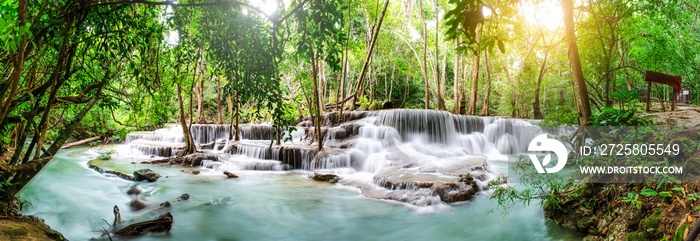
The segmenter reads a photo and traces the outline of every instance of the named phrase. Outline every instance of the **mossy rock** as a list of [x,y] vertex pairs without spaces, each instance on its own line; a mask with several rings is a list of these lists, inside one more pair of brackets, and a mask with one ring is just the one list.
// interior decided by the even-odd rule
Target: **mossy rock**
[[688,229],[688,228],[687,224],[683,224],[678,228],[678,232],[674,235],[672,240],[675,241],[682,241],[684,240],[684,236],[683,238],[686,229]]
[[645,232],[637,231],[638,232],[633,232],[628,234],[626,238],[627,241],[645,241],[649,240],[649,238]]
[[645,232],[643,231],[645,231],[649,233],[652,237],[655,237],[661,234],[659,229],[658,228],[661,222],[662,214],[663,214],[662,210],[658,209],[653,214],[646,218],[641,221],[639,225],[639,231]]
[[51,229],[50,227],[42,222],[35,221],[24,218],[0,218],[0,240],[66,240],[63,235],[56,231]]

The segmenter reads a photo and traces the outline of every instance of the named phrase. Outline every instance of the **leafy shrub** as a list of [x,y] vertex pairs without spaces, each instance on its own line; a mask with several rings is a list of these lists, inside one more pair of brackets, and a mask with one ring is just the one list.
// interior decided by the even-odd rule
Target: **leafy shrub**
[[97,151],[100,156],[101,159],[105,160],[109,160],[113,154],[117,153],[117,151],[112,147],[113,148],[106,149],[102,149]]
[[630,109],[626,110],[609,107],[607,107],[603,109],[602,108],[601,112],[593,116],[593,119],[591,123],[592,126],[646,126],[653,125],[653,122],[647,117],[637,116],[635,109]]
[[544,126],[552,126],[567,125],[571,125],[578,124],[578,119],[577,112],[568,106],[557,106],[554,112],[544,117],[544,120],[540,124]]
[[593,116],[591,123],[594,126],[646,126],[653,125],[653,122],[647,117],[643,117],[636,115],[637,109],[641,107],[637,99],[641,95],[634,91],[628,91],[624,90],[619,92],[614,92],[611,94],[614,100],[620,103],[620,108],[609,107],[603,108],[600,112]]

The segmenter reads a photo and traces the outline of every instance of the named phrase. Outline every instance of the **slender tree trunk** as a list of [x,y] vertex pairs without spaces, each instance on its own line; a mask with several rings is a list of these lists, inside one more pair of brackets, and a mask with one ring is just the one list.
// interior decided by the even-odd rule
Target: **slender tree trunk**
[[533,107],[534,118],[537,119],[542,119],[543,117],[541,112],[539,95],[540,95],[541,84],[546,71],[546,66],[548,57],[548,53],[550,49],[545,50],[545,57],[541,66],[540,72],[538,78],[536,87],[535,92]]
[[423,4],[422,0],[418,0],[419,6],[420,15],[423,27],[423,65],[422,72],[424,81],[425,91],[424,97],[425,101],[424,109],[430,109],[430,93],[429,89],[430,87],[427,74],[427,64],[428,66],[427,59],[427,26],[424,15],[423,10]]
[[177,89],[179,109],[179,118],[180,124],[182,128],[185,141],[185,148],[177,155],[180,157],[191,154],[196,152],[196,147],[187,124],[185,117],[184,107],[181,92],[181,87],[179,83],[177,83]]
[[216,78],[217,80],[217,111],[218,115],[217,120],[217,124],[223,124],[222,112],[221,95],[221,88],[220,77],[218,74]]
[[321,127],[321,114],[319,93],[318,86],[318,61],[314,53],[311,59],[312,61],[312,76],[314,96],[314,110],[315,108],[314,133],[315,131],[318,147],[318,152],[322,151],[323,147],[323,143]]
[[203,98],[204,100],[203,85],[203,80],[201,80],[197,82],[196,90],[197,98],[197,112],[198,118],[197,123],[203,124],[206,123],[206,119],[204,113]]
[[372,54],[378,38],[378,34],[381,28],[384,18],[390,0],[386,0],[382,11],[378,20],[377,27],[374,33],[369,47],[368,52],[359,77],[353,98],[352,103],[353,110],[358,97],[364,93],[364,82],[371,59]]
[[240,139],[240,127],[239,123],[240,111],[240,97],[239,99],[238,94],[237,92],[235,99],[234,97],[235,115],[235,128],[234,139],[235,141],[239,141]]
[[227,98],[228,109],[230,117],[230,122],[229,135],[228,140],[234,140],[233,134],[234,130],[234,110],[233,112],[234,104],[233,97],[231,96],[228,97],[230,98]]
[[[349,22],[350,16],[350,9],[348,6],[347,13],[347,22],[346,20],[347,26],[347,37],[346,42],[344,47],[343,62],[341,80],[340,87],[341,95],[341,99],[337,100],[340,104],[340,114],[339,118],[341,124],[343,121],[343,113],[344,105],[345,101],[340,101],[345,99],[345,82],[347,77],[348,67],[348,52],[350,37],[352,26]],[[354,105],[354,101],[352,104]]]
[[[470,99],[469,108],[467,114],[470,115],[475,115],[476,113],[477,92],[478,90],[478,83],[479,67],[480,53],[476,53],[478,54],[475,57],[473,66],[474,66],[472,77],[472,84],[470,94]],[[482,25],[478,23],[477,28],[477,38],[476,36],[477,42],[479,38],[480,38],[482,30]],[[478,46],[478,41],[477,44]]]
[[[203,124],[207,122],[206,117],[204,113],[204,78],[206,75],[206,69],[204,66],[204,59],[203,52],[200,48],[200,61],[196,68],[201,68],[200,72],[200,76],[199,80],[195,79],[197,84],[196,88],[197,98],[197,123]],[[195,72],[195,76],[197,76],[196,74]]]
[[591,112],[588,91],[583,74],[576,40],[575,26],[573,13],[574,5],[573,0],[562,0],[562,7],[564,16],[563,20],[565,25],[567,42],[569,50],[568,49],[569,62],[571,67],[574,85],[577,96],[578,109],[580,121],[580,125],[584,126],[587,125],[591,117]]
[[435,29],[436,27],[435,34],[435,75],[434,79],[435,79],[438,110],[446,110],[444,103],[444,100],[442,96],[442,89],[440,81],[439,47],[439,30],[438,1],[436,0],[434,1],[435,15],[436,13],[435,23]]
[[490,107],[489,100],[490,102],[491,84],[491,77],[489,63],[488,53],[484,53],[484,60],[486,75],[486,83],[487,87],[482,110],[481,115],[484,116],[489,116],[490,114]]
[[[458,114],[460,109],[459,98],[458,93],[459,95],[459,87],[460,83],[459,79],[461,66],[461,56],[459,53],[455,52],[454,66],[453,69],[454,74],[453,89],[453,100],[454,104],[452,112],[456,114]],[[455,39],[455,49],[457,48],[459,43],[457,39]]]

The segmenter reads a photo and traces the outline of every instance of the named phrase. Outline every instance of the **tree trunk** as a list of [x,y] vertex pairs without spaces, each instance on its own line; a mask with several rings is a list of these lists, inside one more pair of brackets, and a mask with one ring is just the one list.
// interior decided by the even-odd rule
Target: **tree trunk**
[[[347,19],[346,23],[348,23],[347,30],[347,37],[346,42],[344,48],[343,60],[342,65],[343,63],[342,70],[340,87],[341,95],[341,99],[337,99],[335,103],[340,103],[339,112],[340,113],[339,117],[340,121],[339,123],[343,123],[343,113],[344,105],[345,101],[340,101],[345,99],[345,83],[347,76],[348,68],[347,63],[348,65],[348,50],[352,26],[349,22],[350,16],[350,8],[348,8],[347,13]],[[354,101],[353,104],[354,107]]]
[[369,66],[372,54],[378,38],[378,34],[381,28],[383,21],[389,2],[389,0],[386,0],[382,11],[378,20],[377,27],[375,31],[371,40],[367,55],[360,74],[356,87],[352,102],[352,107],[353,111],[358,97],[364,93],[364,85],[365,75],[367,74],[367,70]]
[[239,141],[240,139],[239,123],[240,109],[240,98],[238,97],[238,93],[236,93],[236,97],[234,97],[234,106],[235,110],[234,114],[235,118],[235,123],[234,130],[235,128],[234,137],[234,141]]
[[541,66],[540,72],[538,78],[536,87],[535,92],[533,107],[534,118],[537,119],[541,119],[543,118],[540,106],[540,98],[539,98],[541,86],[542,81],[546,71],[546,67],[548,56],[549,49],[548,48],[545,52],[545,57]]
[[569,60],[572,72],[574,87],[577,94],[577,99],[580,122],[579,124],[583,126],[587,125],[591,117],[591,112],[587,87],[585,81],[583,74],[576,40],[575,25],[574,26],[573,11],[574,7],[573,0],[562,0],[562,6],[564,17],[564,23],[566,31],[566,35],[567,43],[569,48],[568,53]]
[[446,110],[444,103],[444,100],[442,96],[442,90],[440,80],[439,47],[438,42],[439,44],[439,30],[438,1],[434,1],[435,12],[436,16],[435,21],[435,25],[436,29],[435,34],[435,76],[434,76],[436,88],[437,101],[438,109],[441,110]]
[[[315,111],[314,124],[314,133],[315,131],[318,147],[318,152],[322,151],[323,147],[323,143],[321,127],[321,110],[318,86],[318,61],[316,57],[312,55],[311,61],[312,59],[312,77],[314,96],[314,107]],[[316,53],[312,54],[316,56]]]
[[[472,77],[472,84],[470,94],[470,99],[469,108],[467,112],[468,115],[475,115],[476,113],[477,92],[478,90],[478,83],[479,67],[480,53],[477,53],[475,57],[473,66],[474,66]],[[477,44],[478,46],[478,39],[480,38],[482,30],[482,25],[478,23],[477,28],[477,37],[476,35]]]
[[424,81],[425,91],[424,97],[425,101],[424,109],[430,109],[430,93],[429,89],[430,87],[427,74],[427,50],[428,52],[427,45],[427,26],[423,12],[423,4],[422,0],[418,0],[419,6],[420,15],[423,27],[423,61],[422,72]]
[[221,99],[221,88],[220,77],[221,76],[217,75],[217,98],[217,111],[218,115],[217,120],[217,124],[223,124],[222,110]]
[[[459,87],[460,83],[459,79],[461,67],[461,55],[457,53],[455,53],[454,65],[453,69],[454,74],[453,89],[453,100],[454,104],[452,112],[456,114],[458,114],[460,109],[459,98]],[[456,40],[455,38],[455,48],[457,48],[459,43],[457,38]]]
[[181,94],[181,87],[179,83],[177,83],[177,90],[179,109],[179,120],[183,130],[183,134],[185,139],[185,148],[177,155],[180,157],[191,154],[196,152],[196,148],[185,118],[184,106]]
[[[13,68],[12,72],[10,76],[10,91],[8,95],[4,98],[0,97],[0,123],[2,123],[16,94],[21,77],[24,60],[25,47],[26,43],[26,34],[21,36],[21,40],[16,53],[10,52],[11,55],[15,55],[10,58],[13,64]],[[18,8],[17,10],[19,22],[17,26],[19,28],[26,26],[26,22],[28,5],[26,0],[18,0]],[[0,96],[5,95],[5,90],[0,91]]]
[[481,114],[483,116],[489,116],[490,114],[490,107],[489,103],[491,90],[491,77],[489,65],[488,53],[487,52],[484,56],[484,61],[486,73],[486,83],[487,87]]

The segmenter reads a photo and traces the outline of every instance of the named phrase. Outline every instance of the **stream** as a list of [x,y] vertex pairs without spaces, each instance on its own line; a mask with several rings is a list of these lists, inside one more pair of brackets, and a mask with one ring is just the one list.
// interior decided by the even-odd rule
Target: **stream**
[[[411,132],[425,134],[425,130],[400,130],[392,135],[378,134],[377,129],[387,129],[375,119],[362,126],[350,145],[327,136],[329,149],[341,146],[347,147],[329,151],[329,157],[303,161],[300,167],[294,167],[295,160],[275,160],[264,154],[239,153],[252,151],[238,146],[238,152],[230,151],[232,143],[217,139],[222,135],[209,133],[212,143],[195,138],[200,145],[213,145],[211,152],[224,156],[218,160],[204,161],[203,166],[192,167],[140,164],[141,160],[154,158],[151,153],[134,145],[150,141],[163,142],[150,144],[157,147],[179,142],[178,138],[152,138],[145,140],[126,139],[130,143],[113,146],[119,153],[110,160],[93,160],[99,167],[130,173],[141,168],[149,168],[163,176],[157,181],[136,183],[143,193],[138,197],[125,194],[135,183],[109,174],[101,174],[89,168],[86,162],[100,157],[94,149],[83,147],[61,150],[19,195],[26,202],[23,213],[43,218],[48,224],[71,240],[87,240],[100,237],[99,229],[109,229],[113,219],[112,207],[117,204],[125,223],[147,220],[158,215],[156,209],[160,203],[173,200],[185,193],[192,195],[189,200],[173,203],[170,211],[175,219],[170,233],[145,235],[137,240],[578,240],[582,237],[544,218],[543,210],[534,202],[528,206],[516,205],[505,218],[495,202],[488,199],[489,191],[480,190],[467,201],[446,202],[438,196],[424,195],[421,188],[406,188],[399,195],[412,197],[407,200],[395,198],[399,190],[383,189],[376,178],[394,172],[424,175],[428,168],[441,180],[451,178],[451,172],[440,169],[473,162],[475,157],[486,158],[484,169],[489,180],[506,171],[507,163],[496,161],[499,146],[509,147],[496,139],[488,150],[478,149],[482,154],[476,155],[473,148],[463,151],[455,146],[485,138],[472,135],[489,132],[489,122],[500,126],[499,120],[487,120],[481,129],[450,139],[448,129],[436,138],[412,136]],[[416,151],[411,156],[428,155],[413,165],[396,166],[389,156]],[[343,178],[338,185],[312,181],[308,176],[316,171],[335,173]],[[129,211],[129,203],[137,197],[150,205],[145,210]],[[373,151],[364,151],[358,141],[367,144],[367,139],[382,140]],[[226,179],[221,170],[232,170],[239,178]],[[442,142],[438,149],[430,148],[436,142]],[[394,196],[375,196],[377,192]],[[295,133],[294,138],[303,138],[301,134]],[[191,170],[199,171],[199,175],[192,175]],[[471,135],[465,143],[463,135]],[[507,140],[518,140],[511,135]],[[388,135],[395,140],[386,141]],[[360,123],[368,118],[359,118]]]

